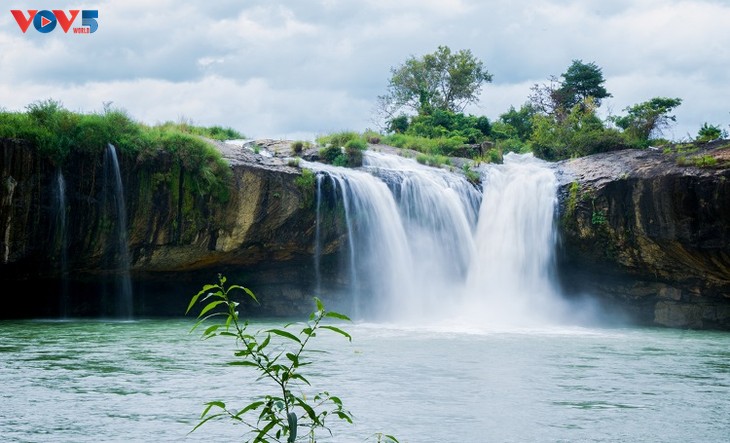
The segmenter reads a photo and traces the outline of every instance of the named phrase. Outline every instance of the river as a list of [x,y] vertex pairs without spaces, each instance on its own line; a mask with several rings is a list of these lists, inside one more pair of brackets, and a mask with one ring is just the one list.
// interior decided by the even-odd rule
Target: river
[[[313,345],[329,352],[315,355],[315,363],[306,370],[315,389],[338,395],[354,417],[354,424],[335,424],[332,437],[320,441],[347,442],[370,442],[377,431],[394,435],[403,443],[460,442],[730,442],[730,334],[723,332],[621,327],[464,328],[451,324],[414,326],[357,322],[341,326],[353,336],[352,343],[335,334],[320,333]],[[254,380],[252,369],[225,365],[233,358],[234,342],[220,338],[202,341],[198,330],[191,332],[192,319],[122,321],[92,320],[44,321],[0,321],[0,375],[1,389],[0,435],[3,442],[168,442],[243,441],[244,428],[231,422],[209,422],[191,433],[207,401],[222,400],[234,408],[244,406],[250,398],[271,390]],[[259,330],[282,322],[253,323],[250,327]]]

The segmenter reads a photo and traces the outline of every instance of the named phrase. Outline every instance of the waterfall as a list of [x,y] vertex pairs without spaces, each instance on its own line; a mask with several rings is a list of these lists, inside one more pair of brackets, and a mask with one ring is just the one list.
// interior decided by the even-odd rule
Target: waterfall
[[112,201],[110,218],[114,221],[116,228],[114,232],[113,252],[116,258],[116,270],[118,274],[115,293],[116,301],[115,311],[117,317],[124,319],[131,319],[133,315],[133,303],[130,270],[131,262],[128,249],[127,218],[122,180],[116,150],[112,144],[108,144],[105,159],[105,175],[107,183],[111,185],[111,197]]
[[322,181],[325,176],[320,174],[316,176],[316,210],[315,233],[314,260],[315,276],[316,281],[315,294],[319,297],[322,289],[321,286],[321,247],[322,249],[321,240],[321,222],[322,186]]
[[478,253],[470,268],[466,282],[462,311],[467,319],[471,315],[491,324],[533,324],[558,317],[561,307],[554,277],[556,234],[554,223],[554,212],[557,202],[557,180],[553,171],[544,162],[529,155],[519,155],[512,153],[506,155],[504,165],[489,167],[484,178],[484,194],[475,239]]
[[443,169],[424,166],[411,159],[367,150],[362,168],[350,169],[302,161],[303,166],[329,176],[342,197],[349,249],[348,273],[351,288],[352,312],[367,318],[405,322],[454,322],[465,325],[531,324],[555,317],[560,304],[553,280],[555,233],[553,218],[556,201],[557,180],[547,164],[529,155],[507,154],[504,165],[483,165],[478,169],[483,175],[483,192],[468,182],[462,175]]
[[54,239],[53,243],[56,247],[59,266],[61,299],[60,306],[60,314],[63,319],[68,317],[69,296],[68,289],[68,240],[67,217],[66,190],[65,180],[60,167],[57,171],[56,175],[53,210],[54,208],[54,231],[53,235]]

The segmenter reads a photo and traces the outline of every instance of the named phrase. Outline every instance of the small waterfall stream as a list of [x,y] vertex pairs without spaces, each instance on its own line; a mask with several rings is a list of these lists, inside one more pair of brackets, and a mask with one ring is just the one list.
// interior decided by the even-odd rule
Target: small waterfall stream
[[62,318],[68,318],[69,300],[68,275],[69,270],[68,259],[68,235],[67,218],[66,185],[62,170],[59,168],[56,174],[53,211],[55,219],[54,222],[54,244],[57,249],[57,255],[60,278],[60,304],[59,311]]
[[362,169],[348,169],[304,161],[302,166],[315,170],[319,177],[329,176],[342,198],[345,213],[350,256],[348,267],[352,316],[405,323],[430,321],[451,322],[468,325],[530,324],[555,317],[561,305],[553,281],[555,234],[553,222],[557,183],[553,171],[543,162],[528,155],[507,154],[504,165],[483,165],[480,169],[483,176],[483,193],[457,173],[418,164],[415,160],[367,150]]
[[108,144],[104,161],[105,167],[104,171],[106,182],[111,188],[111,192],[108,193],[112,201],[109,217],[114,221],[115,228],[114,255],[116,259],[116,270],[118,274],[115,295],[116,299],[115,306],[115,313],[117,317],[130,320],[133,316],[133,303],[130,267],[131,262],[128,249],[127,218],[122,180],[116,150],[112,144]]

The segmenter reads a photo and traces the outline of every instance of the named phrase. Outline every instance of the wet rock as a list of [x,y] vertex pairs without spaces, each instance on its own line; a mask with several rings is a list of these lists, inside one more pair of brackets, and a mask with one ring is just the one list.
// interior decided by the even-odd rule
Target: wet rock
[[[730,329],[730,319],[724,314],[730,304],[730,171],[725,161],[706,161],[708,157],[722,159],[730,152],[730,143],[720,142],[693,149],[689,159],[676,149],[627,150],[595,155],[562,162],[556,165],[560,180],[560,270],[564,286],[573,292],[589,292],[632,310],[640,321],[650,324],[679,327]],[[636,289],[641,285],[655,288],[647,293]],[[626,289],[625,279],[633,281],[633,289]]]

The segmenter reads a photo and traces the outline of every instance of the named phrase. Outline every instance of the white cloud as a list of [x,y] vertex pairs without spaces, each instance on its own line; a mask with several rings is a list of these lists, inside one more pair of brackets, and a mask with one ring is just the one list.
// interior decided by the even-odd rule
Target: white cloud
[[0,14],[0,106],[21,108],[32,101],[54,96],[69,106],[88,111],[99,109],[104,101],[112,100],[140,120],[173,120],[182,115],[205,124],[225,124],[258,136],[325,132],[340,129],[362,130],[369,126],[376,97],[384,92],[391,69],[409,57],[432,52],[439,44],[472,51],[494,75],[494,83],[485,85],[480,103],[468,111],[496,118],[511,105],[518,107],[526,101],[530,86],[565,71],[573,59],[596,62],[603,70],[608,90],[615,96],[604,104],[615,112],[656,95],[683,97],[684,103],[677,110],[679,136],[705,122],[727,125],[730,46],[730,5],[721,0],[596,0],[535,2],[506,0],[406,0],[399,2],[381,0],[300,2],[273,0],[186,2],[133,0],[124,2],[86,3],[78,6],[99,10],[99,30],[93,35],[40,34],[31,29],[22,35],[10,14]]

